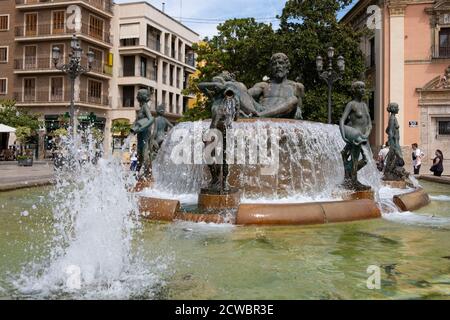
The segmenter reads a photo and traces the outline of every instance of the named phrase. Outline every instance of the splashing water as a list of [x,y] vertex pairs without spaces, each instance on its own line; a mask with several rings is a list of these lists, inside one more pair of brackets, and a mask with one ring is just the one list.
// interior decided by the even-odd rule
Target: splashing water
[[[137,240],[141,229],[138,217],[137,202],[134,195],[127,191],[133,183],[133,178],[125,172],[119,160],[113,156],[109,159],[99,158],[99,148],[90,134],[82,138],[78,137],[73,142],[70,138],[63,141],[63,166],[56,171],[56,185],[49,197],[52,205],[54,236],[50,244],[50,258],[46,261],[25,266],[19,278],[14,280],[14,284],[20,296],[39,298],[54,297],[85,298],[153,298],[157,285],[161,285],[160,277],[165,265],[162,261],[148,263],[144,259]],[[133,248],[136,241],[138,248]]]
[[[276,199],[297,197],[312,199],[327,199],[334,198],[334,194],[343,180],[344,173],[341,154],[344,144],[340,134],[338,126],[305,121],[278,121],[261,119],[256,121],[245,121],[233,123],[233,129],[237,132],[241,132],[245,139],[246,164],[230,165],[230,176],[229,181],[232,186],[242,190],[244,198],[252,199],[271,198]],[[194,162],[196,151],[204,146],[201,138],[203,134],[209,127],[209,121],[181,123],[169,134],[153,164],[153,174],[155,181],[154,189],[174,194],[197,194],[201,188],[206,186],[209,179],[205,164]],[[276,171],[272,174],[263,174],[262,165],[249,163],[251,149],[250,144],[263,132],[269,128],[269,134],[275,134],[279,156]],[[369,162],[359,173],[359,178],[362,183],[369,185],[377,192],[381,185],[380,174],[377,169],[370,150],[366,150]],[[180,141],[179,136],[187,141],[190,163],[179,164],[174,162],[173,155],[179,151]],[[238,143],[234,143],[234,153],[238,158]]]

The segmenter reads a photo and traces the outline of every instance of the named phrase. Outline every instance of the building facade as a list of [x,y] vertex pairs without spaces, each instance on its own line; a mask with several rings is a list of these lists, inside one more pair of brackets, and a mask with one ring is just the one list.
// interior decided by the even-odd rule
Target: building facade
[[341,22],[350,24],[356,28],[368,28],[370,32],[361,39],[361,49],[365,53],[367,70],[366,79],[372,98],[370,103],[374,117],[374,130],[371,142],[379,147],[386,139],[385,129],[389,115],[385,109],[390,102],[398,102],[400,109],[398,117],[400,126],[401,142],[407,163],[411,163],[411,143],[418,143],[425,156],[422,173],[431,173],[427,170],[431,165],[435,150],[443,150],[445,171],[450,172],[450,69],[446,70],[450,64],[450,1],[396,0],[385,1],[369,0],[360,0],[343,18]]
[[56,68],[52,59],[52,49],[57,46],[61,52],[58,65],[69,62],[70,42],[74,33],[79,40],[83,53],[81,63],[85,68],[88,64],[86,54],[90,51],[95,54],[91,70],[76,79],[74,91],[75,101],[75,123],[79,126],[92,123],[104,133],[104,148],[109,153],[114,146],[113,120],[120,119],[133,122],[138,105],[135,99],[138,88],[152,88],[154,93],[153,104],[165,102],[169,118],[174,121],[181,116],[189,98],[181,95],[188,75],[195,72],[195,62],[191,45],[198,40],[198,35],[164,13],[145,2],[115,4],[110,0],[0,0],[0,99],[15,99],[17,107],[24,108],[40,114],[45,122],[45,148],[49,156],[51,146],[52,132],[64,124],[70,102],[70,85],[68,76]]
[[[186,88],[188,79],[196,71],[194,54],[192,44],[199,41],[199,35],[195,32],[146,2],[116,4],[113,26],[115,37],[113,52],[115,59],[113,79],[111,88],[114,98],[112,102],[111,123],[118,120],[133,122],[139,105],[136,99],[137,91],[142,88],[150,88],[153,93],[151,111],[155,110],[156,105],[164,104],[167,118],[174,122],[182,115],[192,97],[182,95],[182,90]],[[119,137],[115,137],[111,144],[116,148],[120,146]]]

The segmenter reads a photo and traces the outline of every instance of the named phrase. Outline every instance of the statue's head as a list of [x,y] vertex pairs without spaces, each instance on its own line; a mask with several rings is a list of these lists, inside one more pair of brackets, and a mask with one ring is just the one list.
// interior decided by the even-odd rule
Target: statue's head
[[137,99],[140,104],[144,103],[148,103],[146,102],[150,101],[150,94],[149,90],[145,89],[139,89],[137,93]]
[[399,106],[398,103],[392,102],[388,104],[387,110],[389,113],[398,114],[399,110]]
[[272,75],[274,79],[282,80],[282,79],[286,78],[289,73],[290,67],[290,63],[288,57],[283,53],[276,53],[274,54],[273,54],[270,61],[271,63],[271,69]]
[[236,77],[235,74],[228,71],[223,71],[219,76],[223,78],[226,81],[235,81]]
[[162,103],[158,105],[156,109],[156,111],[157,115],[162,116],[165,114],[165,105],[166,104]]
[[352,91],[355,97],[357,97],[362,98],[365,94],[365,83],[362,81],[356,81],[352,83]]

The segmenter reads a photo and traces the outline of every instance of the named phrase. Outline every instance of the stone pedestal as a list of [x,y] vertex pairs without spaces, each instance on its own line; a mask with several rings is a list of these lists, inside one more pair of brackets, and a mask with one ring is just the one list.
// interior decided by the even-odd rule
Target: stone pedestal
[[385,180],[384,182],[383,180],[383,185],[393,188],[400,189],[405,189],[407,188],[407,184],[406,181],[401,181]]
[[375,199],[374,192],[373,190],[368,190],[366,191],[360,191],[352,192],[344,196],[344,200],[360,200],[364,199],[373,200]]
[[219,212],[228,210],[237,209],[240,203],[240,191],[235,189],[225,192],[217,192],[211,191],[207,189],[202,189],[198,199],[198,206],[200,210],[207,212]]

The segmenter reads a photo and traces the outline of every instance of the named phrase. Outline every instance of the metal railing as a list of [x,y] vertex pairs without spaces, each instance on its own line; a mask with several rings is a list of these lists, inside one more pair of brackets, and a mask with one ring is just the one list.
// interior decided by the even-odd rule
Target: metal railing
[[[42,103],[55,102],[70,103],[70,95],[69,91],[65,90],[57,90],[57,92],[50,92],[50,89],[46,90],[38,90],[34,91],[30,90],[22,91],[18,91],[14,92],[14,100],[18,103]],[[109,97],[106,95],[102,95],[100,98],[87,94],[87,91],[81,91],[79,97],[75,97],[75,103],[85,103],[95,105],[105,106],[109,106]]]
[[[14,70],[19,71],[55,71],[59,71],[54,65],[52,58],[49,56],[45,57],[41,57],[37,58],[31,57],[27,57],[20,59],[14,59]],[[112,74],[112,67],[103,64],[99,61],[94,61],[91,66],[91,71],[97,73],[109,76],[113,75]],[[85,66],[89,65],[86,57],[81,58],[81,65]],[[59,64],[68,63],[68,58],[64,59],[60,59]]]
[[47,23],[39,23],[39,24],[31,28],[25,25],[17,25],[15,28],[15,36],[19,38],[38,37],[56,35],[63,35],[82,34],[111,45],[112,43],[112,38],[111,33],[97,30],[86,23],[82,23],[79,31],[75,30],[69,29],[65,27],[62,29],[54,28],[54,25]]
[[[113,13],[113,2],[110,0],[79,0],[86,3],[96,8],[111,14]],[[26,4],[33,5],[38,4],[53,3],[57,3],[70,2],[67,0],[16,0],[16,5],[28,5]]]
[[433,45],[431,49],[432,53],[432,58],[439,59],[449,59],[450,57],[450,47],[442,47],[435,45]]

